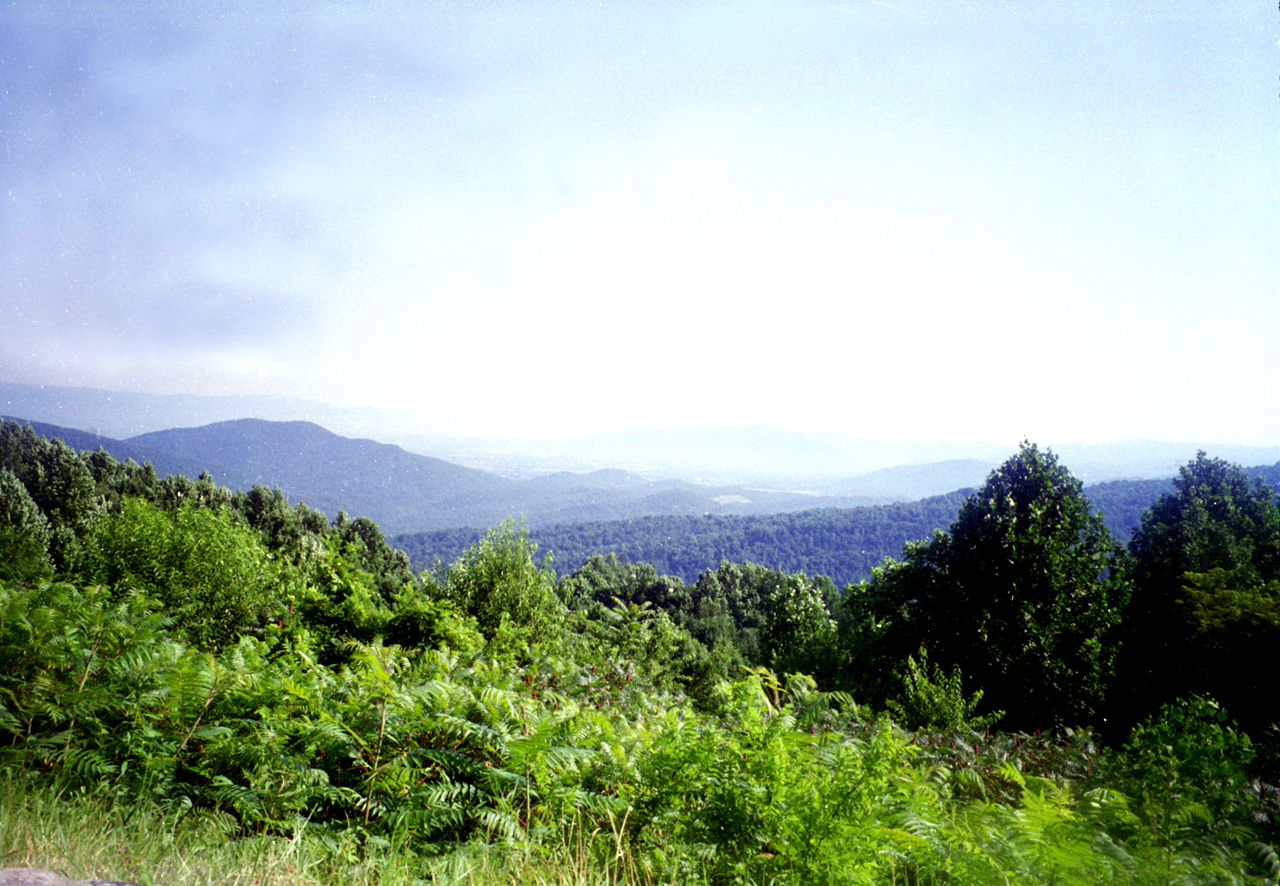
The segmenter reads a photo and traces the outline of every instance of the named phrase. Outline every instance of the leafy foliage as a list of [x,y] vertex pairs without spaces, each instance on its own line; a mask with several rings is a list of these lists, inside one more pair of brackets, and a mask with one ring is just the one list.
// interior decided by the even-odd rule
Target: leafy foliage
[[787,575],[784,581],[773,589],[759,633],[762,660],[768,667],[781,673],[803,673],[819,677],[822,683],[830,686],[835,673],[836,639],[836,625],[830,614],[828,600],[839,598],[828,580],[815,581],[802,574]]
[[901,562],[888,564],[874,575],[862,600],[883,623],[881,653],[899,661],[923,645],[942,667],[959,668],[985,692],[988,709],[1006,710],[1011,725],[1032,727],[1059,724],[1068,711],[1073,719],[1088,721],[1098,717],[1115,655],[1108,636],[1118,624],[1127,589],[1114,575],[1114,546],[1100,518],[1092,513],[1079,484],[1049,453],[1027,444],[992,475],[982,489],[967,499],[949,533],[938,533],[928,542],[909,545]]
[[[1201,453],[1190,464],[1183,466],[1174,482],[1175,492],[1160,497],[1145,516],[1130,545],[1135,579],[1143,588],[1169,588],[1176,585],[1185,573],[1222,569],[1230,572],[1235,583],[1246,586],[1280,577],[1280,510],[1275,493],[1258,481],[1251,481],[1240,467]],[[1135,599],[1135,605],[1148,602],[1142,599]]]
[[51,533],[48,522],[23,485],[11,471],[0,467],[0,580],[38,575],[51,567],[48,555]]
[[475,619],[478,628],[487,641],[501,640],[499,645],[517,653],[554,630],[563,617],[563,607],[556,595],[554,574],[547,563],[536,560],[536,547],[529,543],[527,531],[505,522],[444,570],[437,583],[441,594]]
[[60,440],[48,440],[35,434],[30,427],[10,421],[0,421],[0,469],[7,469],[22,483],[28,494],[48,522],[50,534],[49,553],[56,569],[65,569],[75,557],[78,538],[85,533],[101,513],[101,503],[96,493],[93,478],[87,466],[72,449]]
[[[528,871],[518,860],[577,858],[582,881],[753,883],[1262,883],[1277,870],[1271,823],[1279,806],[1258,774],[1255,745],[1218,704],[1196,697],[1170,707],[1109,750],[1081,725],[1105,678],[1118,584],[1108,539],[1055,458],[1028,446],[964,506],[950,533],[918,546],[841,600],[830,582],[743,561],[704,570],[693,584],[617,558],[598,557],[559,583],[526,531],[506,524],[451,564],[415,577],[370,521],[326,518],[265,488],[232,495],[209,479],[164,478],[95,453],[79,456],[99,496],[65,540],[61,580],[51,580],[41,556],[9,559],[12,578],[0,586],[0,779],[109,795],[217,825],[219,842],[278,838],[318,847],[338,872],[384,867],[392,878],[449,881],[430,856],[456,860],[455,881],[468,882],[473,860],[514,877]],[[1219,549],[1249,551],[1257,581],[1237,563],[1179,575],[1174,620],[1212,673],[1266,666],[1259,650],[1274,648],[1276,590],[1259,543],[1225,539]],[[0,476],[11,525],[54,524],[14,470]],[[852,700],[864,668],[879,668],[899,723]],[[981,713],[993,694],[1017,701],[1026,732],[993,732]]]
[[935,664],[930,672],[927,649],[921,648],[918,662],[915,657],[908,657],[902,679],[902,687],[898,697],[889,700],[888,708],[904,726],[914,729],[928,729],[952,735],[968,731],[984,731],[999,720],[1003,712],[996,712],[980,717],[975,715],[984,693],[980,689],[968,697],[964,694],[962,673],[958,668],[947,675]]
[[1133,731],[1124,750],[1123,765],[1127,781],[1138,802],[1138,811],[1150,824],[1156,837],[1166,842],[1186,840],[1185,828],[1201,830],[1217,828],[1244,820],[1249,778],[1246,769],[1252,755],[1249,739],[1229,721],[1225,711],[1212,700],[1197,696],[1168,706]]
[[1165,704],[1197,692],[1223,700],[1248,729],[1260,731],[1275,720],[1274,713],[1256,702],[1270,692],[1267,658],[1273,654],[1280,597],[1280,499],[1260,482],[1251,483],[1241,468],[1200,453],[1175,479],[1175,492],[1161,497],[1144,518],[1130,545],[1133,597],[1127,609],[1115,718],[1127,727]]
[[187,638],[198,645],[211,648],[226,645],[245,632],[260,631],[271,617],[281,615],[299,591],[297,575],[267,551],[252,531],[235,524],[227,513],[187,505],[166,513],[139,499],[124,499],[116,512],[101,519],[86,539],[81,569],[90,581],[102,583],[122,593],[141,591],[157,597]]

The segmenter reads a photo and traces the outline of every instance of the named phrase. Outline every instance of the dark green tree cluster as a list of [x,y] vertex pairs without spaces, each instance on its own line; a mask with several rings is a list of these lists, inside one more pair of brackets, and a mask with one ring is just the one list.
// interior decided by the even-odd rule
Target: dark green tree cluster
[[[102,506],[89,468],[77,453],[60,440],[48,440],[35,434],[29,426],[10,421],[0,421],[0,471],[7,471],[20,482],[26,494],[44,517],[47,525],[47,555],[54,568],[63,569],[73,562],[77,552],[77,542],[100,514]],[[7,497],[4,506],[6,512],[13,511],[15,516],[25,508],[21,503],[10,503]],[[9,495],[17,495],[11,484]]]
[[39,575],[50,569],[49,551],[51,538],[49,521],[30,495],[21,480],[7,468],[0,468],[0,580]]
[[872,657],[899,663],[921,646],[943,670],[957,669],[985,693],[988,708],[1005,711],[1013,726],[1032,728],[1097,722],[1114,664],[1114,637],[1128,594],[1128,583],[1117,574],[1117,549],[1099,516],[1094,514],[1078,483],[1050,454],[1028,444],[990,477],[982,489],[967,499],[950,531],[907,546],[903,560],[884,565],[852,601],[878,634]]
[[1068,723],[1104,726],[1117,737],[1170,703],[1196,695],[1215,697],[1257,736],[1271,728],[1269,660],[1275,647],[1280,585],[1280,500],[1272,489],[1234,465],[1199,454],[1146,513],[1127,547],[1116,544],[1084,498],[1080,486],[1052,455],[1027,444],[967,500],[949,531],[907,546],[901,560],[884,563],[869,581],[848,590],[842,615],[843,649],[869,698],[892,696],[904,662],[921,647],[941,673],[962,672],[966,685],[984,693],[983,711],[1005,711],[1005,724],[1039,729]]
[[906,547],[902,561],[891,561],[846,595],[841,625],[848,688],[901,710],[929,708],[973,716],[1001,716],[1004,728],[1036,729],[1090,725],[1114,743],[1164,729],[1234,731],[1254,737],[1232,751],[1233,779],[1253,786],[1228,798],[1240,817],[1248,805],[1253,821],[1275,824],[1280,805],[1280,720],[1274,707],[1274,658],[1280,639],[1280,496],[1233,464],[1200,453],[1146,513],[1127,547],[1117,546],[1083,499],[1079,486],[1052,455],[1027,445],[966,502],[950,531]]
[[1275,650],[1280,647],[1280,504],[1275,493],[1259,479],[1252,482],[1239,467],[1201,453],[1174,480],[1175,491],[1160,498],[1146,514],[1128,546],[1133,594],[1125,619],[1114,716],[1125,728],[1176,699],[1196,694],[1216,697],[1252,734],[1259,735],[1279,719],[1273,712]]

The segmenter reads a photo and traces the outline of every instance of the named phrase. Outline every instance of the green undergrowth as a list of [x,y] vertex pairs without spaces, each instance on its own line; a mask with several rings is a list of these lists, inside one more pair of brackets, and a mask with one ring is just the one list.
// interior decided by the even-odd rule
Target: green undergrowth
[[[757,886],[1069,886],[1073,884],[1277,884],[1280,794],[1269,683],[1276,590],[1241,571],[1208,575],[1191,598],[1205,615],[1185,628],[1179,661],[1217,664],[1126,711],[1107,703],[1123,724],[1101,717],[1117,613],[1106,546],[1078,552],[1079,532],[1053,515],[1080,512],[1068,478],[1030,446],[993,478],[949,538],[942,534],[842,597],[830,582],[724,562],[692,587],[612,559],[559,581],[520,527],[503,525],[456,561],[415,576],[369,520],[322,516],[261,489],[236,497],[210,481],[158,480],[144,469],[27,442],[7,475],[0,458],[0,590],[0,865],[45,867],[77,877],[168,884],[560,884]],[[1216,656],[1246,645],[1253,651],[1240,661],[1184,654],[1196,648]],[[1087,645],[1073,625],[1092,624]]]
[[147,883],[560,883],[857,886],[861,884],[1222,884],[1275,882],[1275,858],[1251,824],[1270,812],[1247,774],[1252,746],[1214,703],[1198,698],[1168,708],[1118,752],[1103,752],[1086,732],[990,733],[980,721],[958,719],[939,731],[909,730],[800,674],[782,678],[762,666],[716,688],[705,709],[653,686],[630,660],[562,658],[545,651],[521,663],[373,643],[347,643],[344,663],[326,666],[311,656],[305,636],[278,632],[208,652],[180,641],[146,597],[112,598],[102,588],[42,583],[8,586],[0,597],[0,722],[9,737],[0,751],[4,863]]
[[241,835],[232,818],[120,795],[102,787],[91,791],[38,785],[12,774],[0,781],[0,867],[46,869],[77,879],[109,879],[170,886],[366,886],[427,883],[443,886],[651,886],[661,881],[637,867],[615,834],[573,829],[554,847],[463,845],[444,855],[409,853],[402,847],[361,845],[351,837],[337,839],[301,829],[293,835]]

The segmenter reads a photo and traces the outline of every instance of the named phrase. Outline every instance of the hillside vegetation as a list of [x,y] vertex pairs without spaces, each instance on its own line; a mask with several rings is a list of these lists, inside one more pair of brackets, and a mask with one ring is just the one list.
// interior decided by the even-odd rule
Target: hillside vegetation
[[[853,508],[827,508],[758,516],[688,515],[643,517],[629,520],[583,522],[531,528],[530,536],[564,572],[577,569],[593,556],[613,554],[623,560],[647,563],[662,572],[692,583],[705,570],[723,561],[751,561],[785,571],[827,576],[840,587],[868,579],[885,558],[898,555],[906,544],[950,526],[971,489],[914,501]],[[1085,495],[1117,541],[1127,542],[1149,506],[1174,488],[1172,479],[1111,481],[1084,488]],[[452,560],[485,535],[483,529],[461,528],[395,536],[392,544],[406,552],[417,570]],[[1248,474],[1263,478],[1266,468],[1253,468]],[[1280,482],[1270,479],[1271,488],[1280,488]]]
[[[747,560],[781,570],[828,576],[840,586],[863,579],[886,557],[899,552],[907,541],[926,536],[950,523],[967,493],[960,491],[915,502],[841,509],[815,509],[791,513],[754,516],[687,515],[642,517],[628,520],[569,523],[530,529],[530,536],[564,572],[576,570],[593,556],[612,554],[626,561],[647,563],[661,572],[692,583],[703,571],[725,560],[740,562]],[[437,561],[449,562],[485,535],[482,529],[462,528],[395,536],[392,544],[406,552],[416,569],[428,568]]]
[[204,477],[165,476],[99,451],[78,453],[12,422],[0,424],[0,782],[7,795],[0,853],[36,865],[59,859],[71,874],[206,883],[150,850],[76,859],[40,838],[78,816],[112,841],[138,822],[176,857],[214,846],[266,871],[243,882],[624,883],[1275,883],[1280,748],[1268,666],[1280,635],[1280,500],[1237,466],[1200,454],[1147,510],[1128,545],[1119,545],[1058,457],[1027,443],[960,504],[947,530],[910,543],[863,582],[840,590],[829,580],[749,562],[723,562],[687,583],[647,565],[603,555],[557,577],[522,527],[503,523],[448,563],[418,572],[369,519],[326,516],[263,486],[235,493]]

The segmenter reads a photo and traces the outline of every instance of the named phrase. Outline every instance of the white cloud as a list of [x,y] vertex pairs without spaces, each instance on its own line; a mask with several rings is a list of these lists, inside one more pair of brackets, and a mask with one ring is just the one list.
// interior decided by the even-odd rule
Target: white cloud
[[159,388],[274,391],[443,411],[520,429],[619,424],[775,423],[875,428],[879,436],[1107,436],[1194,436],[1207,423],[1240,440],[1280,433],[1274,331],[1279,325],[1274,150],[1277,112],[1257,37],[1271,25],[1246,3],[1214,11],[1211,30],[1191,11],[1154,23],[1138,3],[1115,10],[1123,29],[1088,4],[961,7],[907,0],[900,3],[629,4],[602,8],[549,3],[270,12],[238,6],[225,18],[158,4],[96,21],[93,11],[19,18],[0,36],[18,52],[4,153],[13,171],[0,198],[3,351],[25,376]]

